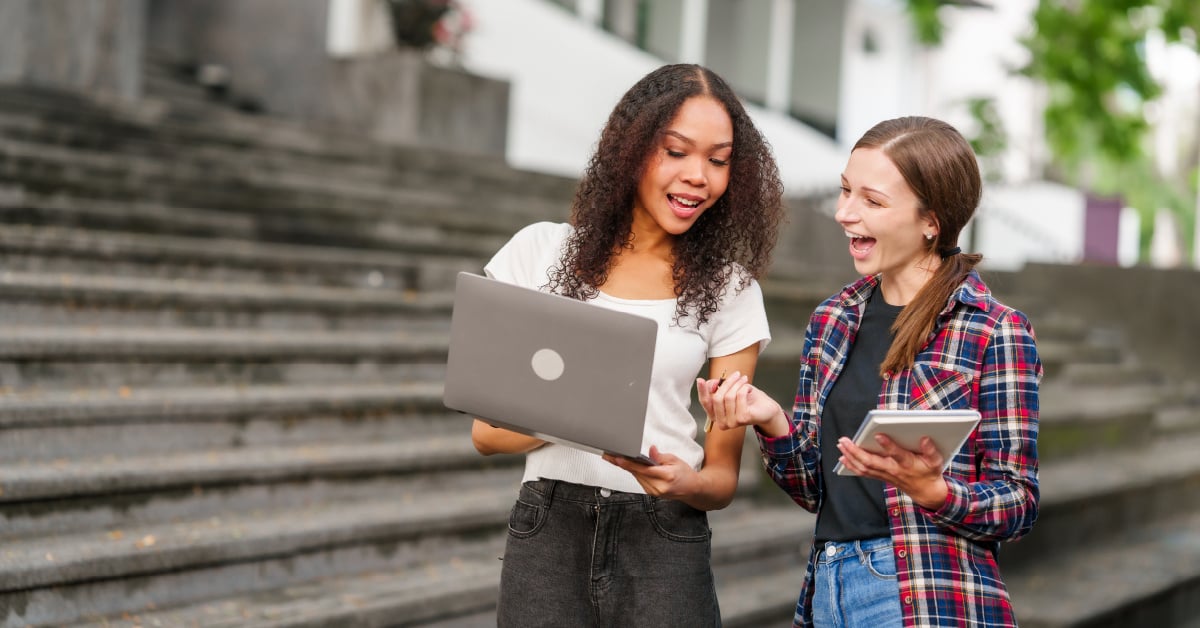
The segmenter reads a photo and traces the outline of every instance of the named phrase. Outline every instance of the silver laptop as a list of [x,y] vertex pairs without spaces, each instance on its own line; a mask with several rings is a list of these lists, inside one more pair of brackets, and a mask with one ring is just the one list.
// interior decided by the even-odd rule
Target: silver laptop
[[652,319],[463,272],[457,276],[443,403],[449,408],[480,418],[489,424],[595,453],[609,453],[653,465],[641,449],[658,324]]

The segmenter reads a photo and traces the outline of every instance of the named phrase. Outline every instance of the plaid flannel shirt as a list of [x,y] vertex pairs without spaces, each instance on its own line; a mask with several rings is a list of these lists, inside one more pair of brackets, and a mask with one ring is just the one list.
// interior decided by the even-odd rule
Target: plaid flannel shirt
[[[995,559],[1000,541],[1017,539],[1030,531],[1036,518],[1039,495],[1037,446],[1039,398],[1038,391],[1042,370],[1031,325],[1023,313],[998,303],[974,270],[952,295],[911,368],[885,376],[877,407],[895,409],[979,409],[982,421],[952,462],[945,475],[950,491],[946,503],[937,512],[920,507],[890,484],[885,484],[885,497],[895,555],[905,626],[1003,626],[1017,623]],[[821,415],[828,395],[844,365],[870,295],[877,286],[878,277],[864,277],[817,307],[806,330],[791,433],[774,439],[758,435],[767,472],[802,508],[818,513],[823,499],[820,441]],[[793,623],[798,627],[811,627],[812,576],[816,565],[811,555]]]

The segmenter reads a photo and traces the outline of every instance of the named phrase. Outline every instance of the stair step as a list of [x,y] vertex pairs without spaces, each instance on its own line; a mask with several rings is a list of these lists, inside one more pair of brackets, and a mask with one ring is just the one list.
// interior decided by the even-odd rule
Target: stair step
[[1200,616],[1200,512],[1170,519],[1145,518],[1145,525],[1136,532],[1102,545],[1090,545],[1067,554],[1059,552],[1024,569],[1005,570],[1005,578],[1022,626],[1041,628],[1076,626],[1124,628],[1131,626],[1179,626]]
[[[558,175],[514,170],[500,159],[425,147],[381,144],[360,135],[315,124],[294,122],[269,116],[249,115],[222,107],[206,107],[199,118],[194,110],[181,112],[169,104],[149,99],[133,104],[106,102],[99,106],[84,95],[34,88],[24,86],[14,89],[0,86],[0,119],[21,120],[51,134],[50,141],[61,142],[64,134],[74,146],[108,148],[133,145],[159,145],[164,150],[210,146],[230,148],[258,156],[283,155],[319,163],[342,164],[353,163],[390,166],[401,176],[408,172],[441,172],[478,183],[519,183],[526,193],[571,195],[575,181]],[[92,139],[90,144],[79,136]]]
[[449,346],[449,333],[429,330],[377,332],[357,331],[313,332],[300,335],[284,330],[215,330],[203,328],[185,329],[75,328],[14,326],[0,329],[0,359],[37,360],[42,361],[103,359],[108,361],[133,360],[235,360],[240,359],[273,360],[314,359],[325,360],[357,360],[380,359],[413,361],[444,360]]
[[[212,600],[278,590],[311,582],[364,574],[389,572],[423,580],[431,566],[463,564],[485,556],[494,561],[500,550],[499,535],[490,533],[464,539],[445,538],[434,529],[423,535],[406,527],[403,507],[353,504],[332,504],[341,511],[300,511],[237,521],[216,520],[177,524],[160,537],[158,528],[141,537],[144,530],[128,530],[117,540],[107,536],[66,555],[69,562],[77,553],[108,545],[128,548],[125,560],[119,560],[119,548],[97,556],[90,572],[121,568],[113,577],[0,594],[0,602],[7,610],[4,626],[55,625],[91,620],[110,625],[134,611],[171,608]],[[47,559],[34,551],[33,561]],[[123,570],[145,568],[140,574]]]
[[563,176],[517,170],[498,159],[423,147],[387,145],[338,129],[231,111],[224,107],[202,107],[203,114],[198,120],[194,111],[178,112],[170,105],[149,99],[133,106],[107,102],[99,106],[86,96],[21,87],[16,89],[0,87],[0,127],[9,135],[33,143],[65,144],[78,148],[128,152],[159,156],[178,156],[205,151],[225,158],[218,150],[234,150],[233,158],[292,169],[356,166],[362,170],[388,169],[400,181],[412,175],[433,175],[451,187],[470,189],[487,187],[519,194],[570,200],[577,181]]
[[[490,487],[497,492],[512,492],[522,476],[518,458],[507,456],[480,462],[478,454],[454,446],[463,442],[469,450],[469,439],[463,432],[457,439],[427,453],[400,452],[409,458],[390,463],[380,461],[376,469],[347,473],[337,470],[311,473],[295,472],[289,477],[277,475],[257,481],[222,478],[207,481],[196,475],[197,483],[171,486],[171,480],[141,482],[147,486],[157,483],[161,486],[143,491],[115,492],[97,498],[87,495],[0,503],[0,519],[4,524],[0,539],[32,542],[42,538],[50,548],[62,538],[95,532],[123,536],[127,530],[169,525],[177,522],[237,517],[247,513],[288,512],[324,503],[378,500],[421,504],[427,501],[454,501],[459,491]],[[430,529],[471,535],[476,522],[459,525],[434,513],[425,525]],[[428,473],[430,461],[440,457],[450,462],[436,473]],[[496,524],[501,524],[507,510],[490,510]],[[460,508],[474,513],[473,505],[463,503]],[[439,497],[445,491],[453,491],[453,496]],[[85,481],[80,484],[87,490],[93,489]],[[253,465],[241,462],[243,469]]]
[[0,554],[4,560],[0,590],[7,591],[90,580],[282,556],[328,546],[384,540],[434,532],[430,523],[441,520],[442,525],[457,531],[472,524],[495,525],[495,513],[505,511],[511,504],[511,497],[490,489],[461,492],[454,502],[426,501],[419,510],[410,503],[398,503],[388,500],[367,500],[359,502],[328,502],[286,511],[254,512],[124,530],[118,539],[101,530],[62,537],[9,540]]
[[1081,457],[1042,464],[1040,471],[1041,502],[1038,520],[1031,533],[1017,542],[1003,545],[1000,560],[1005,567],[1034,568],[1048,563],[1047,557],[1063,552],[1113,545],[1124,534],[1134,534],[1150,522],[1200,511],[1200,440],[1200,435],[1188,435],[1167,440],[1156,440],[1150,444],[1111,450],[1100,456]]
[[[506,231],[491,233],[452,228],[420,222],[397,223],[392,217],[346,216],[263,214],[188,206],[178,203],[138,199],[113,199],[73,196],[57,186],[53,191],[42,192],[10,184],[0,184],[0,218],[7,223],[32,225],[39,229],[51,226],[105,230],[182,237],[218,238],[265,242],[320,241],[328,251],[340,241],[348,241],[359,252],[365,246],[424,255],[464,255],[475,257],[484,254],[489,256],[505,242],[512,232]],[[207,257],[215,256],[215,251],[208,251]],[[237,250],[230,253],[237,259]]]
[[80,459],[0,465],[0,475],[3,479],[0,503],[7,502],[101,495],[238,482],[276,482],[299,478],[417,472],[438,469],[446,470],[475,465],[479,462],[465,427],[460,433],[395,442],[310,444],[287,447],[266,447],[213,450],[91,459]]
[[113,389],[58,391],[27,390],[0,394],[0,428],[66,426],[151,422],[173,422],[185,419],[242,420],[275,416],[300,416],[317,414],[377,412],[400,410],[411,412],[444,411],[441,382],[346,383],[331,386],[258,385],[131,389]]
[[195,385],[312,384],[334,385],[338,382],[440,380],[444,374],[449,341],[447,326],[444,321],[432,321],[424,325],[409,323],[405,328],[382,332],[360,331],[315,331],[305,334],[273,329],[259,330],[212,328],[39,327],[15,325],[0,329],[0,383],[12,394],[30,390],[133,389]]
[[1167,375],[1156,369],[1147,367],[1133,360],[1125,359],[1117,363],[1092,364],[1086,363],[1068,363],[1061,371],[1059,380],[1077,386],[1111,387],[1135,384],[1167,384]]
[[807,556],[806,551],[799,554],[793,566],[761,570],[753,575],[743,575],[723,586],[717,586],[722,615],[722,625],[730,628],[776,626],[786,626],[791,624],[805,574]]
[[[409,289],[452,288],[454,276],[460,271],[481,272],[482,265],[503,244],[483,237],[469,256],[433,247],[430,253],[393,253],[326,247],[282,244],[216,237],[203,238],[126,233],[27,225],[0,225],[0,255],[7,270],[53,273],[104,272],[128,277],[175,278],[245,282],[338,285],[347,287]],[[414,241],[405,251],[424,248]]]
[[[206,601],[179,608],[136,612],[136,617],[99,619],[79,626],[188,625],[200,620],[204,626],[265,626],[374,625],[394,622],[401,616],[407,625],[464,626],[472,622],[495,623],[494,605],[499,582],[501,543],[495,542],[493,554],[470,559],[458,558],[445,563],[426,565],[399,572],[376,572],[300,584],[261,593]],[[728,549],[730,544],[741,546],[758,537],[759,554],[778,551],[780,542],[795,543],[811,531],[811,518],[798,516],[795,508],[771,509],[744,508],[731,514],[712,513],[714,564],[726,557],[741,555],[745,548]],[[738,626],[736,618],[761,611],[732,605],[730,616]],[[734,595],[735,590],[719,585],[718,596],[746,600],[748,595]],[[799,590],[798,583],[790,594],[792,606]],[[778,522],[785,525],[772,528],[762,522]],[[773,533],[760,539],[756,534],[768,530]],[[792,583],[774,586],[781,591]]]
[[314,443],[391,442],[437,436],[454,431],[466,440],[470,422],[463,414],[434,408],[423,414],[402,409],[389,411],[329,412],[315,411],[259,417],[239,417],[226,421],[203,418],[147,422],[113,422],[90,425],[43,425],[36,422],[22,427],[7,427],[0,431],[0,459],[6,464],[65,461],[89,458],[95,459],[124,458],[134,452],[149,454],[249,448],[291,447]]
[[1157,436],[1154,424],[1158,408],[1169,400],[1165,395],[1170,388],[1160,385],[1128,384],[1099,389],[1092,387],[1080,387],[1050,380],[1039,389],[1040,419],[1038,445],[1040,459],[1046,461],[1113,450],[1120,451],[1146,444]]
[[74,328],[46,327],[0,327],[0,359],[40,360],[44,361],[64,359],[76,360],[101,359],[110,361],[131,360],[222,360],[243,359],[266,360],[316,359],[325,360],[357,360],[380,359],[413,361],[444,360],[450,344],[450,336],[447,330],[415,327],[413,331],[327,331],[299,334],[286,330],[210,329],[206,328],[178,329]]
[[275,310],[285,312],[312,311],[334,313],[385,313],[390,315],[429,316],[447,316],[452,308],[453,294],[447,291],[428,293],[379,289],[361,289],[326,286],[280,285],[207,281],[184,279],[138,278],[109,275],[77,274],[54,274],[5,270],[0,272],[0,299],[12,302],[52,303],[62,309],[63,305],[74,307],[95,305],[158,310],[181,309],[197,319],[200,312],[226,312],[241,310],[259,312]]
[[[0,173],[32,190],[73,192],[78,195],[114,199],[148,198],[187,205],[243,211],[265,206],[287,211],[287,218],[293,221],[310,217],[387,220],[405,224],[428,224],[451,228],[510,233],[535,220],[564,219],[569,211],[569,198],[539,199],[530,195],[497,195],[495,191],[454,190],[441,185],[402,186],[393,181],[368,182],[348,180],[331,171],[297,172],[295,168],[266,169],[258,160],[240,164],[221,157],[186,159],[59,147],[7,138],[0,139]],[[487,204],[487,212],[469,211],[483,202]],[[214,178],[222,179],[222,186],[211,185]]]

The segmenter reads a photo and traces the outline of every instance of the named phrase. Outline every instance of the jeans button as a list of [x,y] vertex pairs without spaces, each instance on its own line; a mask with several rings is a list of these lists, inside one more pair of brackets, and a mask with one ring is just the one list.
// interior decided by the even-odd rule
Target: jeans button
[[826,549],[826,553],[830,556],[834,556],[837,552],[837,547],[833,545],[828,545]]
[[606,498],[611,496],[612,492],[610,489],[605,488],[601,488],[599,492],[601,496]]

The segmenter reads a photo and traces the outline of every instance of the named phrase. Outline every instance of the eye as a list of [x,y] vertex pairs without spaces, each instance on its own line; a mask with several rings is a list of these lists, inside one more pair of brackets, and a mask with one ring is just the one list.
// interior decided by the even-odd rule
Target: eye
[[711,158],[709,161],[713,164],[719,166],[724,167],[729,165],[729,160],[727,159],[724,160],[715,158]]
[[865,200],[867,204],[873,207],[880,207],[883,205],[874,199],[867,197]]
[[842,197],[843,196],[848,196],[850,193],[850,189],[846,186],[841,186],[840,188]]
[[671,149],[667,149],[666,152],[668,156],[676,158],[680,158],[685,156],[685,153],[677,151]]

